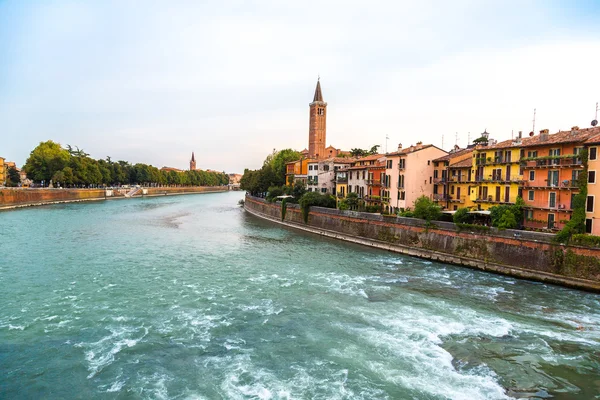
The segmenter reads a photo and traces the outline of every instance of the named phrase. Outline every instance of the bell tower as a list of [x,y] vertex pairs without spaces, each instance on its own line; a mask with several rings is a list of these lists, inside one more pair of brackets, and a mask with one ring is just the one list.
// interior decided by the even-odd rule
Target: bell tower
[[196,170],[196,163],[195,159],[194,152],[192,152],[192,156],[190,162],[190,169],[191,171]]
[[309,125],[309,145],[308,154],[309,158],[315,158],[317,159],[326,157],[325,151],[326,143],[326,121],[327,103],[323,101],[323,99],[319,77],[316,87],[313,102],[309,104],[310,109],[309,114],[310,118]]

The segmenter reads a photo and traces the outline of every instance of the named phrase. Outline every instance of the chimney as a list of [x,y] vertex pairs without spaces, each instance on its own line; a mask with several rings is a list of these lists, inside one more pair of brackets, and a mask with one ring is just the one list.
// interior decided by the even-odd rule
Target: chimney
[[522,137],[522,131],[519,131],[518,134],[518,138],[521,139]]
[[399,143],[398,146],[398,152],[402,151],[402,143]]
[[540,130],[540,141],[544,141],[548,140],[549,132],[549,130],[547,129],[542,129],[544,130]]
[[578,134],[580,129],[579,126],[573,126],[571,129],[571,134],[574,135]]

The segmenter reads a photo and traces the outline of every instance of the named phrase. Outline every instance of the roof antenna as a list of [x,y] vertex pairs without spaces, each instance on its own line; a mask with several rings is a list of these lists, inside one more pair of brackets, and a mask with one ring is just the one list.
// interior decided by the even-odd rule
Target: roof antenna
[[534,107],[533,120],[533,125],[532,132],[530,133],[535,134],[535,130],[536,114],[536,110]]
[[442,134],[442,145],[441,146],[443,150],[444,147],[444,134]]
[[598,123],[598,109],[599,111],[598,101],[596,104],[596,108],[595,117],[593,121],[592,120],[591,125],[595,127]]
[[458,140],[458,132],[456,132],[455,135],[455,146],[457,146]]
[[389,138],[388,134],[386,134],[385,151],[386,155],[388,153],[387,148],[387,146]]

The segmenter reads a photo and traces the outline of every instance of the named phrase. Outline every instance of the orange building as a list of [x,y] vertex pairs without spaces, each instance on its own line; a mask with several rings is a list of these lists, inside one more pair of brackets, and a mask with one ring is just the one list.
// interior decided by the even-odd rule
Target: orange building
[[448,154],[433,160],[434,169],[433,172],[433,200],[444,209],[455,209],[459,207],[468,207],[473,205],[469,198],[470,190],[469,182],[471,181],[472,154],[473,148],[461,149],[456,147]]
[[585,142],[588,152],[588,165],[587,188],[586,211],[586,233],[590,233],[597,236],[600,236],[600,183],[598,182],[600,171],[600,156],[599,152],[600,148],[600,131]]
[[545,229],[554,231],[562,229],[571,218],[573,210],[572,205],[573,198],[579,191],[578,179],[583,169],[583,161],[580,156],[586,142],[598,129],[581,129],[574,127],[569,131],[563,131],[550,135],[547,130],[542,130],[539,135],[523,139],[521,151],[521,166],[523,170],[522,191],[522,197],[525,203],[525,219],[524,224],[525,228]]
[[386,161],[379,161],[367,167],[367,176],[368,178],[366,182],[367,186],[367,194],[365,198],[367,205],[382,205],[382,207],[389,204],[389,189],[389,179],[386,179]]

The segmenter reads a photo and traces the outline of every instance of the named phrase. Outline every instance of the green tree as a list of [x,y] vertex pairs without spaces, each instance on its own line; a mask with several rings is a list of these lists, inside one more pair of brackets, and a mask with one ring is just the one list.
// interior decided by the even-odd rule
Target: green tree
[[48,182],[56,172],[61,170],[69,164],[70,157],[69,152],[61,147],[60,144],[50,141],[41,142],[30,154],[23,168],[29,178],[36,182],[44,181]]
[[453,218],[453,222],[457,224],[460,223],[468,223],[471,219],[468,213],[470,209],[463,207],[461,208],[460,208],[454,213]]
[[421,196],[414,201],[413,214],[415,218],[420,218],[429,221],[435,220],[439,218],[441,214],[441,207],[436,204],[426,196]]
[[275,185],[280,186],[285,184],[286,169],[286,165],[288,162],[300,160],[302,158],[302,154],[292,149],[284,149],[279,151],[275,151],[265,160],[264,165],[270,165],[274,174],[275,178]]
[[7,177],[6,182],[7,186],[11,187],[15,187],[19,185],[20,181],[20,177],[19,173],[15,167],[12,166],[8,168],[7,173]]
[[346,198],[344,199],[349,208],[349,209],[354,210],[358,209],[359,205],[359,197],[357,193],[353,192],[347,194]]

